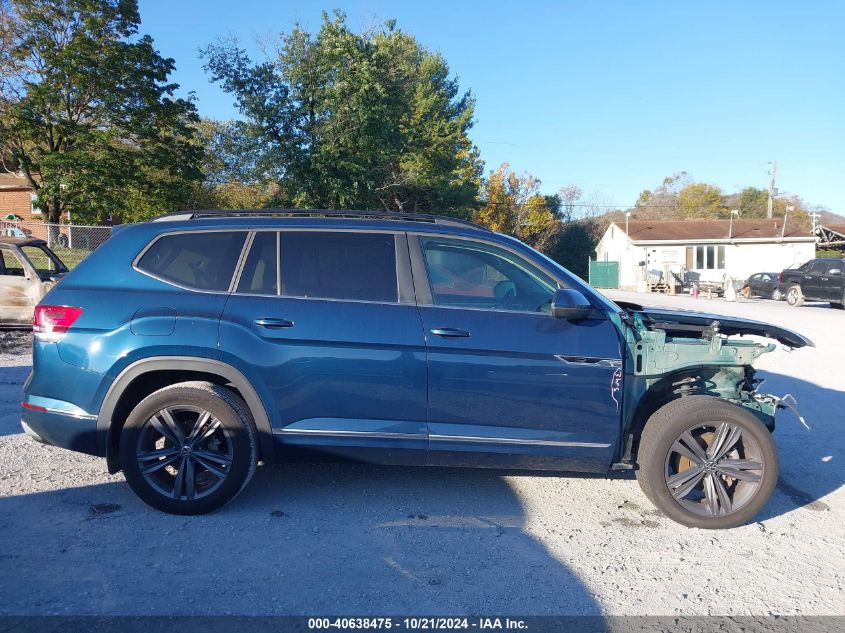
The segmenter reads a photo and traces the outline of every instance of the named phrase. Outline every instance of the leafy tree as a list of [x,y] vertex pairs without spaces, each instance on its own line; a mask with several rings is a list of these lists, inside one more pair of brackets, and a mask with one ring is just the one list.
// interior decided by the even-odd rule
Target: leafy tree
[[547,250],[551,245],[560,226],[560,222],[556,214],[550,209],[547,198],[539,193],[540,181],[529,174],[518,175],[504,162],[499,168],[491,172],[484,185],[482,207],[475,213],[474,220],[494,230],[515,236],[541,251]]
[[704,183],[691,183],[682,188],[678,194],[678,209],[677,216],[682,219],[689,218],[713,218],[726,217],[727,211],[724,205],[722,191],[718,187]]
[[136,0],[4,0],[0,6],[0,139],[0,154],[6,171],[20,171],[36,192],[48,222],[59,222],[65,210],[72,213],[73,219],[96,220],[112,213],[135,219],[183,205],[190,194],[190,183],[199,178],[200,146],[193,141],[192,124],[197,118],[191,101],[174,97],[178,85],[167,82],[175,62],[158,54],[149,35],[138,36],[140,18]]
[[687,172],[681,171],[665,178],[660,186],[653,191],[645,190],[641,193],[635,205],[640,217],[647,217],[651,219],[672,219],[677,215],[680,209],[679,192],[692,182]]
[[747,187],[738,194],[737,207],[741,212],[743,217],[756,218],[764,218],[767,214],[767,207],[768,193],[766,190],[753,187]]
[[601,236],[609,222],[604,222],[598,219],[591,218],[570,222],[563,225],[548,253],[550,257],[573,273],[586,280],[588,276],[589,259],[593,256],[596,247]]
[[195,209],[241,209],[277,206],[280,195],[279,187],[270,181],[255,180],[254,174],[261,155],[259,141],[246,123],[239,121],[220,121],[204,118],[195,125],[196,136],[203,148],[203,161],[200,167],[205,179],[194,184],[188,206]]
[[357,34],[347,26],[345,15],[336,11],[332,17],[325,13],[320,31],[314,36],[297,24],[290,33],[281,37],[277,58],[255,64],[235,42],[225,41],[207,47],[202,53],[212,78],[235,97],[235,103],[264,148],[252,171],[254,180],[275,179],[286,204],[309,207],[383,209],[402,211],[428,211],[469,216],[477,201],[481,172],[478,151],[466,135],[473,122],[474,100],[470,93],[461,93],[443,57],[424,48],[412,36],[397,29],[391,20],[380,29]]

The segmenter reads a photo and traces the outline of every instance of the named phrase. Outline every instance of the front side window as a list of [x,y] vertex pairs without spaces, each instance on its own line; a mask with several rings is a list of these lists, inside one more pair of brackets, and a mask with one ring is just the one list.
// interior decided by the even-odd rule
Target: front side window
[[190,288],[208,291],[225,291],[229,288],[246,236],[245,231],[227,232],[196,232],[167,235],[157,239],[136,264],[139,269],[162,279]]
[[519,257],[504,250],[476,242],[435,238],[420,238],[434,304],[440,306],[535,312],[550,312],[550,300],[557,286],[556,282],[548,275]]
[[280,234],[280,253],[281,287],[283,296],[385,302],[398,302],[395,239],[394,234],[329,231],[287,231]]

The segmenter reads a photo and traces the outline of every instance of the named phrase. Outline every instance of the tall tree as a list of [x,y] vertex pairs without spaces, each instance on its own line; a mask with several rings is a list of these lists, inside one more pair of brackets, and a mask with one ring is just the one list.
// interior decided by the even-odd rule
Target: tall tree
[[0,13],[0,151],[6,171],[20,171],[36,192],[47,222],[59,222],[65,210],[72,213],[74,220],[97,220],[114,213],[132,219],[179,207],[190,197],[190,183],[200,177],[199,162],[203,148],[193,140],[192,124],[197,120],[192,101],[175,97],[178,85],[167,81],[175,61],[161,57],[149,36],[138,34],[140,19],[136,0],[1,0]]
[[717,186],[704,183],[692,183],[682,188],[678,195],[678,218],[695,218],[704,219],[726,217],[728,212],[724,205],[722,190]]
[[496,170],[492,171],[484,184],[482,206],[476,213],[474,219],[493,230],[515,236],[541,251],[546,251],[553,243],[560,226],[560,220],[550,207],[548,198],[539,193],[540,181],[529,174],[520,175],[513,171],[507,163],[503,163]]
[[276,57],[256,65],[235,42],[225,41],[207,47],[202,53],[212,78],[235,97],[237,107],[261,140],[264,151],[254,171],[254,179],[275,179],[287,203],[297,206],[428,211],[468,216],[476,203],[482,167],[477,150],[466,135],[473,123],[474,99],[468,92],[462,94],[443,57],[424,48],[412,36],[397,29],[393,20],[384,24],[382,28],[358,34],[348,27],[344,13],[337,12],[332,16],[325,14],[320,31],[314,36],[297,24],[290,33],[282,35]]

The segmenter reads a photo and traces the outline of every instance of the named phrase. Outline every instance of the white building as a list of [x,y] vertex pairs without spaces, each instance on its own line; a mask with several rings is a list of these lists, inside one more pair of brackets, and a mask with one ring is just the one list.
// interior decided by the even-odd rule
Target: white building
[[782,218],[769,219],[699,220],[664,221],[630,220],[627,224],[623,221],[611,223],[596,248],[597,261],[619,262],[619,287],[627,289],[644,289],[646,282],[672,283],[673,276],[678,280],[722,283],[726,281],[744,279],[757,272],[774,272],[803,263],[815,257],[816,238],[808,231],[788,222],[785,228]]

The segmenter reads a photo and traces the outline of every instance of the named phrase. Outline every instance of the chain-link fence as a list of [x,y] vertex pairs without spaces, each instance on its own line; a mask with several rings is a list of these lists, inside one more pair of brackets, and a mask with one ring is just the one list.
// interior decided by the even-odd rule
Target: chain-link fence
[[69,269],[73,268],[111,236],[112,226],[94,226],[63,224],[50,224],[34,221],[5,221],[0,223],[0,235],[10,237],[31,237],[45,240],[48,245],[65,264]]

